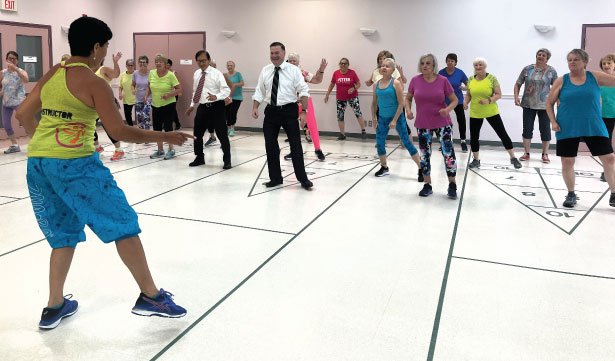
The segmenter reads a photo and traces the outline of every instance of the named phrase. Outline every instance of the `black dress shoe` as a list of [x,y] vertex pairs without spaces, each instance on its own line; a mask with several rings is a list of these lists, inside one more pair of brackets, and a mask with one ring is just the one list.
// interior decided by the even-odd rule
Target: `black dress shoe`
[[230,162],[226,162],[225,164],[224,162],[223,169],[228,170],[226,169],[231,169],[232,167]]
[[274,187],[283,183],[283,181],[279,180],[281,181],[269,181],[262,184],[264,185],[268,188]]
[[189,163],[189,166],[192,167],[203,165],[205,164],[204,157],[197,156],[193,162]]
[[301,187],[307,190],[311,189],[313,187],[313,183],[309,180],[308,180],[304,182],[301,182]]
[[325,156],[323,152],[321,152],[323,151],[319,149],[315,151],[315,152],[317,156],[320,161],[325,161]]

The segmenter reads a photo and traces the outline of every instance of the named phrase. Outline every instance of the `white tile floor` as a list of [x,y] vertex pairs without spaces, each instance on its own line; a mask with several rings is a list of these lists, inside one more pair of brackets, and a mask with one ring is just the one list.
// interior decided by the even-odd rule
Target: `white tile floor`
[[78,247],[65,290],[81,303],[79,312],[52,331],[42,332],[36,327],[46,299],[49,248],[35,222],[25,183],[26,154],[0,155],[0,270],[4,293],[0,300],[0,360],[460,360],[609,360],[615,358],[615,286],[614,209],[608,206],[607,185],[599,181],[601,165],[588,155],[577,159],[579,203],[575,210],[561,209],[565,191],[556,156],[548,166],[533,159],[514,171],[502,149],[483,147],[481,170],[467,172],[468,153],[458,153],[459,200],[448,200],[441,154],[433,155],[434,194],[428,198],[417,197],[416,167],[396,141],[388,141],[390,177],[374,178],[377,163],[373,141],[322,139],[327,161],[318,163],[311,146],[304,143],[307,167],[315,187],[308,193],[296,183],[290,162],[281,160],[287,175],[283,187],[270,190],[261,185],[267,178],[262,134],[241,132],[232,140],[233,169],[223,172],[220,148],[207,148],[206,166],[190,168],[191,146],[181,147],[175,160],[149,160],[154,145],[126,145],[127,158],[117,162],[108,161],[113,147],[107,146],[103,159],[139,214],[147,255],[158,285],[169,289],[189,312],[183,319],[142,318],[129,313],[139,291],[111,245],[104,245],[88,230],[88,241]]

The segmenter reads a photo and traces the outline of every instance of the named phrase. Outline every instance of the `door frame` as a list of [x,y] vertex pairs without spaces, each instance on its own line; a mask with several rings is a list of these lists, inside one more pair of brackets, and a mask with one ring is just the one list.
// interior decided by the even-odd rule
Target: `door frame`
[[602,24],[582,24],[582,32],[581,45],[581,49],[585,50],[586,40],[586,34],[587,28],[611,27],[615,27],[615,23],[606,23]]
[[[53,51],[52,40],[51,25],[38,24],[32,23],[27,23],[7,21],[0,20],[0,25],[14,26],[47,29],[48,36],[49,56],[49,68],[51,69],[53,66]],[[0,60],[0,64],[4,65],[2,61],[4,60],[4,54],[0,54],[3,60]]]

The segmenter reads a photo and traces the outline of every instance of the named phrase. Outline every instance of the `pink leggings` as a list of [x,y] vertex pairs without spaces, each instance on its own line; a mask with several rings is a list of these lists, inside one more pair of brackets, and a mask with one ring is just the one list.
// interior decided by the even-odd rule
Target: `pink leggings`
[[[308,99],[308,107],[306,115],[306,120],[308,128],[309,133],[312,139],[315,150],[320,150],[320,144],[319,133],[314,110],[312,99],[310,96]],[[299,113],[302,109],[301,103],[299,103]]]

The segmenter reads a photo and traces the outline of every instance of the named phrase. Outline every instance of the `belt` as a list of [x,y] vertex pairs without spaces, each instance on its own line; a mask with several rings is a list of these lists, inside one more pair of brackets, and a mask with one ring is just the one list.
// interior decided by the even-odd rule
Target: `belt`
[[198,105],[206,107],[211,107],[217,105],[217,103],[221,102],[225,102],[223,100],[219,100],[217,101],[205,103],[201,103]]
[[274,109],[277,110],[281,110],[289,108],[295,106],[296,108],[297,104],[298,103],[293,102],[282,105],[272,105],[268,104],[266,108]]

